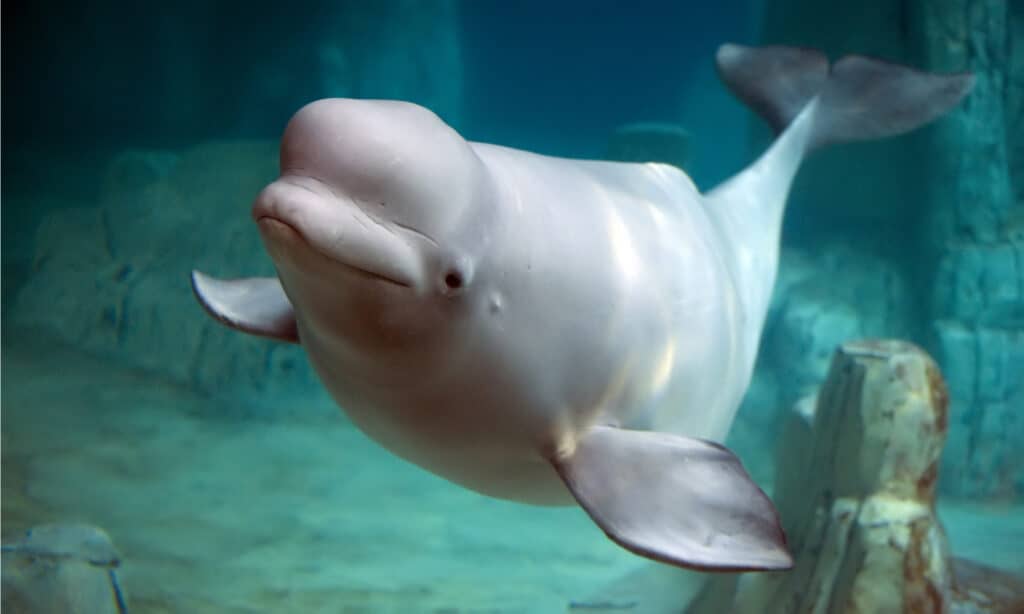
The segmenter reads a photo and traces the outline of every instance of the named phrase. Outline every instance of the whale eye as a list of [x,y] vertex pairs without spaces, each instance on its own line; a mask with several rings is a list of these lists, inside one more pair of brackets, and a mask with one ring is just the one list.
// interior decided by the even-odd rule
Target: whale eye
[[465,259],[455,259],[455,261],[442,269],[440,274],[439,285],[440,291],[447,296],[454,296],[459,294],[467,288],[472,280],[472,268]]
[[456,270],[450,270],[445,274],[444,281],[446,288],[450,291],[455,291],[459,290],[463,287],[464,281],[462,274]]

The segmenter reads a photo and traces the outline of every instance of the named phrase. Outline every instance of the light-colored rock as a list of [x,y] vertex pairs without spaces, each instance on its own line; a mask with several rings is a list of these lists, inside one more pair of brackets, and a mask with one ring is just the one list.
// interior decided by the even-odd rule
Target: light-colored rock
[[86,525],[51,524],[33,528],[20,538],[2,544],[2,609],[23,614],[127,614],[127,602],[116,572],[120,564],[120,557],[109,537],[102,529]]
[[947,426],[945,387],[936,365],[921,351],[906,343],[873,341],[846,344],[835,354],[827,380],[814,401],[807,400],[797,406],[780,443],[775,496],[797,565],[789,573],[744,575],[730,603],[720,596],[713,605],[718,611],[747,612],[871,612],[881,614],[909,611],[945,612],[952,585],[946,539],[933,511],[934,486]]
[[774,495],[796,563],[792,572],[715,577],[688,609],[689,614],[707,614],[727,611],[737,614],[803,612],[832,614],[924,612],[931,613],[1010,612],[1008,604],[1022,603],[1024,581],[1004,573],[995,584],[972,563],[954,562],[942,525],[936,515],[934,501],[940,459],[948,427],[948,398],[945,383],[934,361],[914,345],[896,341],[865,341],[845,344],[835,353],[828,376],[816,397],[807,397],[795,406],[779,443]]

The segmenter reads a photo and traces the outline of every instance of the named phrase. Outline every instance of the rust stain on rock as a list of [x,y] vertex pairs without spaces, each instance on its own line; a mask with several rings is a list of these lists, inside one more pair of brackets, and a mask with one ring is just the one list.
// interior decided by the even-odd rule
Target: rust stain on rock
[[944,611],[945,597],[928,575],[929,561],[931,555],[928,537],[931,519],[911,522],[909,539],[904,557],[903,570],[903,612],[917,614],[938,614]]
[[938,460],[931,463],[916,482],[916,491],[918,500],[923,502],[926,501],[930,503],[934,503],[934,490],[938,475]]
[[939,434],[943,435],[947,432],[948,424],[948,408],[949,398],[947,386],[940,371],[933,361],[929,359],[926,365],[926,375],[928,382],[931,399],[935,412],[935,417],[936,427]]

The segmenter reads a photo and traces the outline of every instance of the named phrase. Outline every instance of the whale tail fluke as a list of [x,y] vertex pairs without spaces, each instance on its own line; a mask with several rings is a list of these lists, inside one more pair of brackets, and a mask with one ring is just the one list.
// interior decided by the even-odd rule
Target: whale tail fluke
[[772,125],[779,134],[774,143],[753,164],[706,194],[706,210],[731,247],[726,251],[748,321],[746,339],[751,370],[776,276],[783,211],[793,179],[807,152],[831,143],[882,138],[907,132],[942,115],[958,103],[973,86],[972,74],[932,74],[861,56],[846,56],[830,66],[826,57],[818,51],[789,47],[752,48],[728,44],[721,46],[716,57],[718,72],[729,89]]
[[825,55],[813,49],[777,46],[759,47],[747,47],[734,44],[724,44],[719,47],[715,59],[719,77],[731,92],[770,124],[776,133],[781,133],[814,96],[822,91],[829,75],[829,62]]
[[882,138],[908,132],[939,117],[957,104],[971,89],[974,79],[970,73],[934,74],[879,60],[856,55],[843,57],[830,67],[827,58],[816,50],[776,46],[754,48],[725,43],[719,49],[715,58],[718,72],[725,85],[741,100],[763,117],[779,133],[783,132],[804,108],[814,99],[818,100],[813,123],[806,145],[808,151],[831,143]]

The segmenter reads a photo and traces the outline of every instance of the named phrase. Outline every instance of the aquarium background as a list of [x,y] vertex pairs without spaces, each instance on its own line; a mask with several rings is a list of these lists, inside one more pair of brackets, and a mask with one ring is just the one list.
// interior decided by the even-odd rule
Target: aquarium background
[[[786,218],[780,275],[754,382],[729,441],[764,487],[772,486],[775,442],[792,404],[817,389],[837,344],[866,336],[913,340],[937,358],[953,398],[939,485],[954,549],[1024,573],[1024,558],[1005,545],[1024,542],[1024,244],[1024,29],[1024,4],[991,0],[893,0],[839,4],[800,0],[731,0],[720,2],[369,1],[365,2],[4,3],[2,10],[2,279],[3,531],[6,536],[42,522],[76,520],[105,527],[122,550],[134,611],[559,611],[634,570],[642,561],[612,545],[580,510],[536,509],[474,495],[400,462],[355,431],[321,391],[301,351],[227,331],[202,314],[187,285],[191,268],[227,276],[273,273],[247,212],[255,194],[276,175],[276,140],[290,115],[307,101],[328,96],[405,99],[428,106],[468,138],[568,157],[614,158],[623,125],[652,122],[675,135],[671,157],[705,190],[739,170],[764,148],[771,135],[717,82],[712,57],[721,41],[820,47],[834,58],[853,51],[938,71],[972,70],[978,75],[975,91],[952,115],[910,137],[834,148],[809,160],[797,181]],[[633,136],[629,146],[657,150],[660,143]]]

